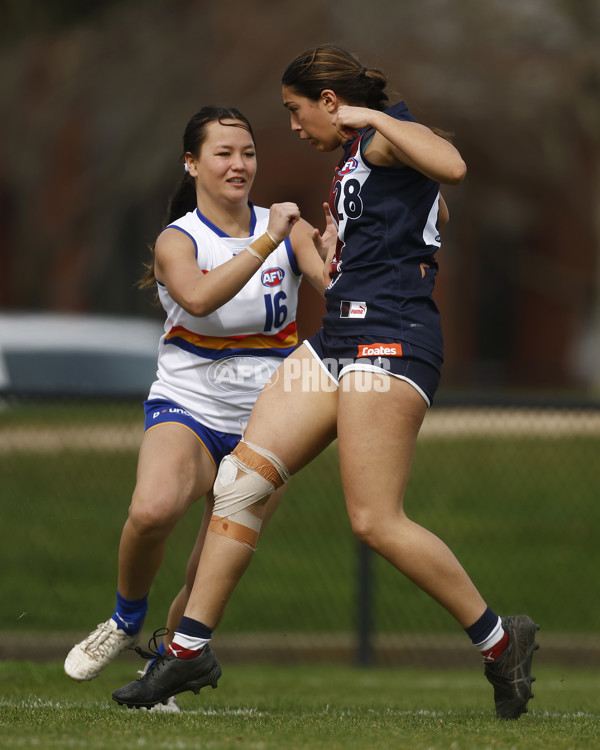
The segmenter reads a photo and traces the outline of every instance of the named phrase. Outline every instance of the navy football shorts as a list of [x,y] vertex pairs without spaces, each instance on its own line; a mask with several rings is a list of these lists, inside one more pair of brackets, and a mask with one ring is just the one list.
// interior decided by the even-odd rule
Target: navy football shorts
[[192,431],[198,438],[208,453],[217,469],[223,457],[231,453],[241,438],[241,434],[234,434],[219,432],[204,425],[198,421],[187,411],[171,401],[158,399],[144,401],[145,419],[145,432],[158,425],[168,423],[174,423],[183,425]]
[[328,336],[322,329],[304,342],[332,380],[338,385],[341,378],[348,372],[357,371],[383,372],[407,382],[419,392],[430,407],[440,382],[442,360],[433,353],[415,346],[412,344],[385,336],[364,335],[343,337],[339,336]]

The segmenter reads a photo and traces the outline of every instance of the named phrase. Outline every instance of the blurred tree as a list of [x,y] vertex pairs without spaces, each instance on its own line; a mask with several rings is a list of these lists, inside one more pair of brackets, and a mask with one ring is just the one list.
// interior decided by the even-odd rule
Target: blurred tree
[[83,22],[91,22],[109,7],[118,5],[122,7],[127,0],[53,0],[49,2],[42,0],[5,0],[1,3],[3,23],[0,27],[0,39],[13,42],[21,38],[30,36],[34,34],[44,34],[53,33]]
[[[0,64],[0,185],[5,205],[0,213],[1,261],[0,306],[154,315],[148,297],[134,291],[134,284],[161,223],[167,197],[181,176],[180,148],[182,129],[193,112],[208,102],[235,104],[251,118],[257,136],[260,167],[252,199],[264,205],[282,199],[296,200],[309,220],[318,224],[336,154],[324,159],[291,134],[279,93],[281,71],[296,53],[321,41],[336,41],[360,55],[367,65],[381,67],[419,120],[452,131],[470,169],[465,184],[444,191],[453,218],[443,234],[438,300],[444,314],[447,355],[445,385],[591,387],[600,381],[600,252],[600,4],[595,0],[424,0],[411,2],[346,0],[287,2],[229,0],[227,4],[198,0],[146,0],[40,3],[8,2]],[[305,308],[314,328],[322,309],[320,300],[308,296]]]

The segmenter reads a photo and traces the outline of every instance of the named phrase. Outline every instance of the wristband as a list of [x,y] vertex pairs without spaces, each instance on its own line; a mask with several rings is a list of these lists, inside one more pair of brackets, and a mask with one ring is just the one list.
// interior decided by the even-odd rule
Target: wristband
[[250,254],[259,259],[263,263],[272,252],[278,247],[278,243],[276,243],[267,231],[253,242],[251,245],[246,248]]
[[265,259],[257,252],[251,247],[253,246],[247,246],[249,247],[245,248],[250,254],[256,258],[262,263],[264,263]]

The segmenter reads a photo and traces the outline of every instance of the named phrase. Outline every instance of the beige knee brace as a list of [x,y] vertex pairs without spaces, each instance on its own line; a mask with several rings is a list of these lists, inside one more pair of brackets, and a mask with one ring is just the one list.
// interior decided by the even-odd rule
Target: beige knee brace
[[272,453],[251,443],[241,440],[232,453],[225,457],[221,462],[213,489],[215,500],[209,530],[240,542],[255,550],[263,520],[246,509],[267,496],[287,481],[290,475],[283,463]]

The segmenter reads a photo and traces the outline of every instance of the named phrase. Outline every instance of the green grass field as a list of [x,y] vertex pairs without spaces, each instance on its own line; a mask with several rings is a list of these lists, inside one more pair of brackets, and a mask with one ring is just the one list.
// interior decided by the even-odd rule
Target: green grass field
[[86,749],[113,748],[177,749],[328,750],[589,750],[600,747],[600,677],[597,671],[538,669],[530,713],[513,722],[498,721],[493,714],[491,691],[480,670],[442,671],[316,667],[226,666],[218,690],[205,689],[197,696],[187,693],[180,697],[181,714],[157,714],[120,708],[109,698],[112,690],[132,679],[131,663],[117,662],[91,683],[76,684],[63,675],[61,664],[8,663],[0,663],[0,748]]
[[[61,660],[44,663],[0,661],[0,748],[177,748],[328,749],[495,750],[600,748],[600,676],[594,663],[588,670],[557,666],[545,658],[544,639],[558,636],[575,645],[600,631],[600,599],[596,596],[600,554],[597,543],[600,436],[594,435],[483,435],[420,440],[406,502],[409,515],[446,539],[491,605],[501,614],[526,612],[542,625],[532,711],[517,722],[499,723],[493,716],[492,693],[478,666],[460,671],[398,668],[360,669],[329,664],[291,665],[225,663],[219,690],[182,696],[180,715],[127,711],[110,701],[110,691],[134,678],[136,666],[122,658],[92,683],[79,685],[64,677]],[[2,478],[3,542],[0,549],[1,630],[7,644],[50,634],[75,639],[109,616],[113,606],[118,542],[134,482],[141,413],[138,403],[68,408],[64,405],[4,410],[0,424],[0,474]],[[265,533],[254,561],[234,596],[218,633],[233,639],[252,633],[295,639],[352,634],[356,618],[356,547],[345,513],[334,446],[294,478],[283,505]],[[376,634],[461,638],[460,629],[444,611],[377,558],[373,563],[373,615]],[[164,563],[153,589],[146,632],[163,625],[171,598],[180,585],[202,511],[198,505],[173,533]],[[106,425],[108,437],[92,433]]]

